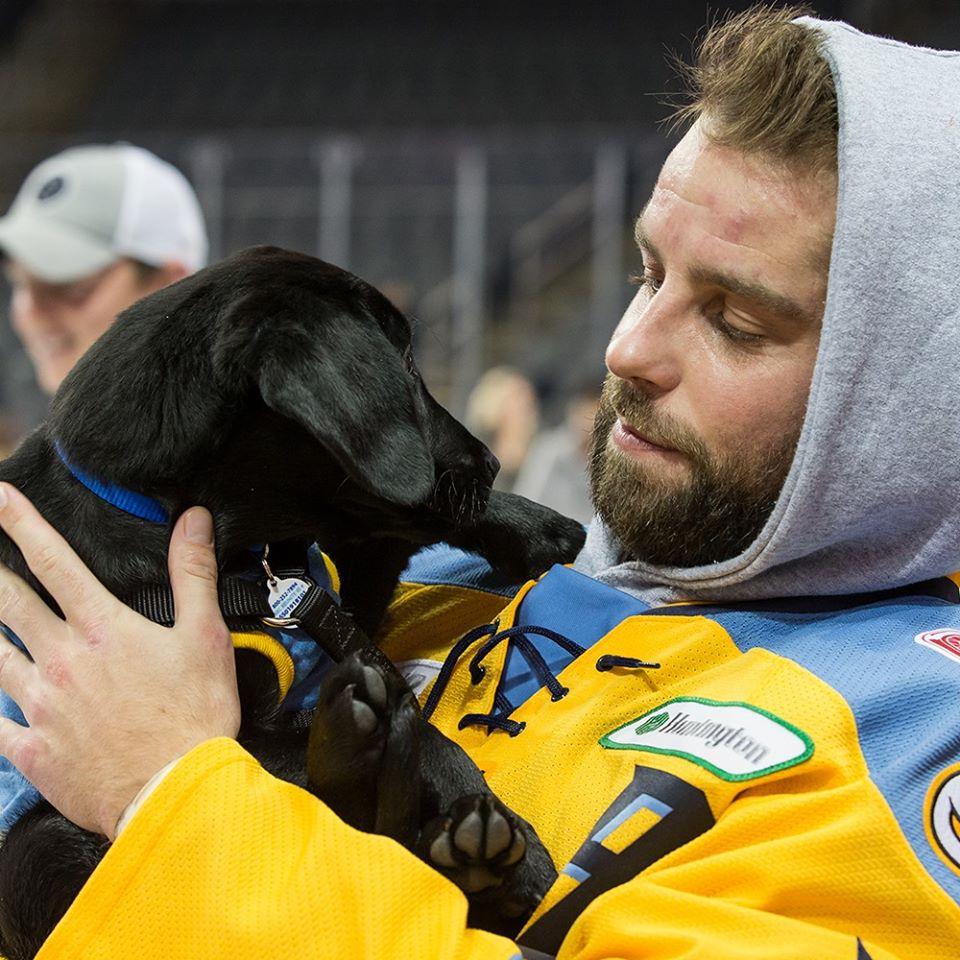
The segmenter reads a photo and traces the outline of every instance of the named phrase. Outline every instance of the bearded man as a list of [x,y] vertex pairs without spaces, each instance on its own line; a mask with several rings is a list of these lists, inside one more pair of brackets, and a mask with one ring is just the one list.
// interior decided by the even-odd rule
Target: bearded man
[[[170,561],[181,621],[158,642],[143,642],[155,628],[108,597],[17,491],[7,488],[0,521],[68,614],[62,622],[7,573],[0,611],[41,665],[7,648],[0,683],[10,694],[30,690],[31,727],[0,723],[0,747],[67,816],[114,839],[123,812],[123,831],[43,950],[42,958],[145,957],[611,958],[742,960],[949,960],[960,950],[960,753],[958,749],[960,578],[944,576],[960,566],[960,429],[952,415],[951,358],[957,353],[960,264],[960,55],[917,49],[763,7],[711,30],[693,70],[692,125],[666,162],[637,223],[642,285],[611,340],[591,473],[598,516],[574,568],[555,567],[537,582],[505,589],[468,558],[433,549],[415,560],[396,598],[384,647],[394,659],[441,659],[456,635],[481,622],[546,627],[578,644],[579,655],[533,631],[522,649],[506,642],[488,651],[482,677],[460,660],[443,690],[433,689],[434,723],[466,749],[502,798],[535,826],[561,873],[516,943],[465,926],[465,899],[450,883],[391,842],[352,831],[309,794],[269,777],[238,745],[228,642],[217,609],[209,514],[195,509],[174,529]],[[99,673],[108,650],[169,708],[188,687],[203,701],[185,704],[171,735],[133,739],[143,705],[124,703],[128,672],[116,690]],[[96,704],[75,702],[78,689],[98,678]],[[58,644],[53,675],[43,665],[49,643]]]

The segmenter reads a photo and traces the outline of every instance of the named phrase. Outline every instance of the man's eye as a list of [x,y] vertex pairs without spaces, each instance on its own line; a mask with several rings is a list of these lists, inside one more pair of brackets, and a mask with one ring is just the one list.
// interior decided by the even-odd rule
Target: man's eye
[[[747,332],[729,323],[721,310],[705,313],[706,318],[718,333],[731,343],[743,346],[755,346],[764,342],[764,336]],[[631,284],[647,289],[652,294],[656,294],[662,285],[663,279],[645,272],[641,274],[633,274],[629,278]]]
[[742,345],[757,345],[763,342],[765,338],[761,335],[746,332],[730,324],[725,318],[722,312],[708,314],[707,319],[718,332],[729,341]]
[[662,280],[646,273],[642,274],[632,274],[629,278],[629,282],[634,285],[647,288],[652,293],[656,293],[662,284]]

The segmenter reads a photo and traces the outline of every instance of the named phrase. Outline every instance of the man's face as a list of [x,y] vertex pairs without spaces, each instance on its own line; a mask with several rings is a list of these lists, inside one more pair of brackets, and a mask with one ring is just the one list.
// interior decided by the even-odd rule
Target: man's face
[[802,424],[818,343],[826,290],[830,243],[834,227],[835,185],[711,143],[696,124],[670,155],[636,227],[644,271],[640,288],[614,333],[605,356],[609,372],[596,421],[591,476],[595,506],[622,544],[627,557],[658,565],[688,567],[725,560],[740,553],[758,534],[773,507],[790,466]]
[[11,260],[6,265],[7,275],[12,287],[11,323],[22,342],[35,368],[39,384],[46,393],[54,393],[68,372],[90,346],[111,324],[118,313],[146,294],[152,287],[135,263],[127,259],[121,259],[96,274],[68,284],[51,284],[30,273],[18,262]]

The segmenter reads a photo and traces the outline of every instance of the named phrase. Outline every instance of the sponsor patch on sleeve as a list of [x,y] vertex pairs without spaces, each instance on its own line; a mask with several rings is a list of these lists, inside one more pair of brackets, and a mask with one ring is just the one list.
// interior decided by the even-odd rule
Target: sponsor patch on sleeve
[[956,662],[960,662],[960,628],[954,627],[925,631],[915,636],[915,642],[923,646],[927,647]]
[[611,731],[600,739],[599,744],[608,749],[635,750],[681,757],[699,765],[725,780],[732,781],[752,780],[802,763],[813,755],[814,745],[810,737],[792,724],[760,708],[739,702],[724,702],[698,698],[676,698]]
[[924,806],[924,826],[928,840],[935,851],[949,868],[960,876],[960,764],[955,764],[937,775],[927,793]]

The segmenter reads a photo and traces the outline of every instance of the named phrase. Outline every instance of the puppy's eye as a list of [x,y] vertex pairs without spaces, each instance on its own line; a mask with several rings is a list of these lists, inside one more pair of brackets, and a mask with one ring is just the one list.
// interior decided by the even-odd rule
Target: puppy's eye
[[417,375],[417,370],[411,346],[408,346],[403,353],[403,361],[407,372],[413,375]]

